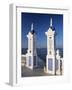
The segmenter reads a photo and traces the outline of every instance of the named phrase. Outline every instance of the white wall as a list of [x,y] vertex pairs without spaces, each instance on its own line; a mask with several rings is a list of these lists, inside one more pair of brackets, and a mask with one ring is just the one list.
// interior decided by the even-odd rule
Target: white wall
[[[71,89],[71,84],[66,84],[68,83],[64,84],[59,84],[41,85],[42,84],[38,85],[34,85],[34,84],[30,86],[30,85],[22,87],[16,87],[12,88],[12,87],[8,85],[9,71],[9,4],[12,3],[16,3],[14,2],[20,3],[18,2],[25,4],[31,5],[31,4],[35,6],[37,4],[42,6],[44,3],[45,7],[46,5],[47,7],[50,2],[50,5],[54,6],[58,6],[69,7],[71,11],[70,12],[70,26],[72,26],[72,4],[71,6],[72,2],[71,2],[72,0],[0,0],[0,90],[4,90],[8,89],[8,90],[12,89],[16,89],[20,90],[21,89],[30,90],[28,89],[33,90],[38,90],[36,89],[40,90],[38,89],[42,90],[40,89],[44,90],[46,87],[46,90],[51,89],[49,90],[56,89],[60,90],[63,89],[61,90],[66,89]],[[68,39],[67,37],[65,42],[67,42],[66,45],[66,47],[65,47],[67,51],[66,55],[69,61],[70,61],[70,65],[68,65],[69,67],[72,63],[71,63],[72,61],[72,27],[69,27],[69,30],[64,32],[68,35]],[[71,70],[72,72],[72,69],[70,69]],[[72,73],[71,74],[72,76]]]

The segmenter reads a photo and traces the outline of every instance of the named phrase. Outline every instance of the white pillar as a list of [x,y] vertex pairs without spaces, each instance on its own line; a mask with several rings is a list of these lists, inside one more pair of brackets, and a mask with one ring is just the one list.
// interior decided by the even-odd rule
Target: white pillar
[[60,66],[61,70],[61,76],[64,72],[64,62],[62,57],[60,60],[62,63],[61,68]]
[[60,75],[61,72],[60,67],[60,59],[61,59],[59,54],[59,50],[57,50],[56,53],[56,74],[59,75]]

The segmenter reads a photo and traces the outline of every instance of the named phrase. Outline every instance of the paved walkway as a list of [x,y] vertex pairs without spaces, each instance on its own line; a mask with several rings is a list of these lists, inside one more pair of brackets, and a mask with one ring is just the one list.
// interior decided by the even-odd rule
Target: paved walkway
[[21,68],[22,72],[21,70],[22,74],[22,78],[23,77],[36,76],[53,76],[53,75],[45,73],[43,69],[35,68],[37,69],[32,70],[24,66],[22,66]]

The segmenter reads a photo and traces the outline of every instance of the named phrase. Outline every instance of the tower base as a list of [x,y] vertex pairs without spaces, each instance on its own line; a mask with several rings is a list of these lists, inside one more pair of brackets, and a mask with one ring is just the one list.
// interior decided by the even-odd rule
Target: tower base
[[46,61],[46,71],[47,73],[55,75],[55,58],[53,57],[48,57],[48,56],[47,54]]

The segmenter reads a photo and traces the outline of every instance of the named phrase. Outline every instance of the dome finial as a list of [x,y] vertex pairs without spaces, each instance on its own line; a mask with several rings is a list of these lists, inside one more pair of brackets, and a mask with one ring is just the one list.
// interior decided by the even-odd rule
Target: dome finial
[[33,22],[31,25],[31,31],[33,31]]
[[52,18],[50,18],[50,27],[52,27]]

